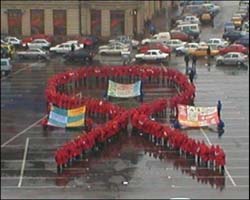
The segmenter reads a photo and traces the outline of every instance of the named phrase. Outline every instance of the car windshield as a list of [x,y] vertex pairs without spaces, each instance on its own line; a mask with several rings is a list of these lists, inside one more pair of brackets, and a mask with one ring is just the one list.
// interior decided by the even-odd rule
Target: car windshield
[[3,60],[1,60],[1,65],[7,65],[7,61]]

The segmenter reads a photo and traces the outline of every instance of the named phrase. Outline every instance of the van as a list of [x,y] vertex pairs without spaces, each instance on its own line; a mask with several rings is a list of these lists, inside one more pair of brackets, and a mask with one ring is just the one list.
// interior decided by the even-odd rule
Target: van
[[2,75],[6,75],[10,73],[12,69],[12,65],[10,63],[10,58],[1,58],[1,73]]
[[143,39],[141,42],[142,45],[146,44],[159,42],[163,43],[166,42],[171,39],[170,33],[168,32],[160,32],[157,34],[153,35],[153,37],[149,38]]
[[198,24],[182,24],[178,25],[175,29],[175,30],[181,31],[187,34],[193,38],[196,39],[198,39],[201,32],[201,31]]

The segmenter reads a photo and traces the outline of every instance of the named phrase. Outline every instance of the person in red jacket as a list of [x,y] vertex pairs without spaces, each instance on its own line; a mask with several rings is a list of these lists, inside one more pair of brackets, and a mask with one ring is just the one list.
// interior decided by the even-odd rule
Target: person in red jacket
[[216,145],[215,150],[215,162],[217,167],[219,167],[220,172],[224,173],[222,172],[224,172],[225,158],[225,154],[223,150],[218,146],[220,145]]
[[62,171],[63,159],[63,155],[61,147],[60,149],[58,149],[55,153],[55,160],[57,164],[57,173],[61,173]]
[[209,167],[212,166],[214,166],[215,160],[215,147],[216,146],[212,145],[211,146],[209,149]]

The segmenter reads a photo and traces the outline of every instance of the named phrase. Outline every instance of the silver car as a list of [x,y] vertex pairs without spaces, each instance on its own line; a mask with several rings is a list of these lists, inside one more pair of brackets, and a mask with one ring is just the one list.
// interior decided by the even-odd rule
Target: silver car
[[244,54],[236,52],[232,52],[228,53],[222,56],[218,56],[216,59],[216,65],[239,65],[237,66],[242,65],[247,65],[248,61],[248,56]]
[[48,52],[45,51],[39,48],[35,48],[33,49],[29,49],[25,51],[18,51],[17,54],[18,58],[23,58],[38,59],[42,59],[49,60],[49,57]]

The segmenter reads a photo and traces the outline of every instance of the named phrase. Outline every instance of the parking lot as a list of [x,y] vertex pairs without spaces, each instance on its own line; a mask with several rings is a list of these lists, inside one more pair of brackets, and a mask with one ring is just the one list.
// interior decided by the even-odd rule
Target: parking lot
[[[207,58],[197,60],[197,76],[195,80],[196,91],[195,106],[215,106],[218,100],[222,100],[222,118],[225,123],[225,132],[220,139],[217,134],[216,127],[184,130],[190,137],[205,141],[209,144],[220,144],[226,153],[226,169],[224,175],[203,167],[198,167],[193,172],[191,168],[194,164],[191,159],[180,156],[177,152],[164,150],[154,145],[141,136],[132,136],[124,135],[117,141],[108,145],[103,151],[96,154],[92,153],[85,159],[74,163],[72,167],[65,170],[62,174],[58,175],[56,171],[56,164],[54,160],[54,151],[65,142],[73,138],[79,133],[75,131],[58,128],[44,132],[40,123],[46,114],[44,93],[47,81],[53,75],[68,69],[75,69],[79,67],[91,67],[90,65],[80,64],[66,64],[60,56],[56,56],[48,62],[41,61],[37,62],[31,61],[14,61],[12,74],[1,79],[1,195],[3,199],[12,198],[30,199],[41,198],[61,198],[65,199],[84,198],[155,198],[222,199],[249,199],[249,81],[249,68],[233,66],[216,66],[213,59],[211,66],[207,66]],[[202,28],[201,40],[206,40],[213,37],[221,37],[223,30],[223,24],[239,4],[235,1],[217,1],[222,9],[215,19],[215,27],[206,26]],[[122,59],[118,56],[103,56],[97,55],[91,65],[122,65]],[[185,73],[185,65],[183,57],[172,55],[169,65],[157,64],[157,66],[175,68]],[[155,85],[155,90],[145,89],[145,99],[149,101],[162,95],[162,89]],[[102,98],[104,90],[96,87],[95,91],[87,90],[87,95],[94,93],[96,97]],[[168,89],[166,96],[174,95]],[[157,119],[163,121],[167,119]]]

